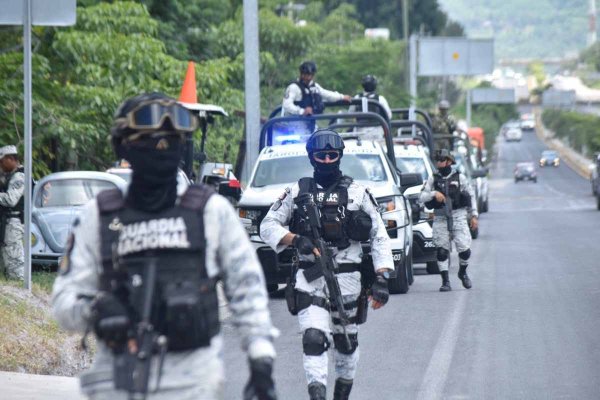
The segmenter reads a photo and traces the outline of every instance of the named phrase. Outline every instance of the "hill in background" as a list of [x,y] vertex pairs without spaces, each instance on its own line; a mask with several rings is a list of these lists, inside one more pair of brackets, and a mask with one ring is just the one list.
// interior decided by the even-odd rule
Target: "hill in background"
[[588,0],[438,0],[442,7],[452,19],[462,24],[469,37],[496,37],[496,58],[524,58],[561,57],[567,55],[575,55],[586,46],[586,38],[588,26]]

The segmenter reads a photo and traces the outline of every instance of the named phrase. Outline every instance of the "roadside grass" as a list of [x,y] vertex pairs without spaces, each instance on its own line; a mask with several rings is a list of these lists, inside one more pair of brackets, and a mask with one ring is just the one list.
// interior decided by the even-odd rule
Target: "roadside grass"
[[0,276],[0,370],[35,374],[74,375],[82,368],[89,364],[90,354],[83,354],[79,347],[79,341],[80,335],[70,335],[62,330],[51,314],[50,295],[56,273],[47,271],[32,273],[32,292],[25,290],[21,281],[7,280]]

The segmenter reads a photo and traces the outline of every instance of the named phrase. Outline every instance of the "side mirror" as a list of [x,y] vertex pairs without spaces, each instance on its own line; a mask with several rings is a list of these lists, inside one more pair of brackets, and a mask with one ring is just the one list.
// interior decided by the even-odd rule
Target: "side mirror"
[[421,174],[415,173],[403,173],[405,174],[400,174],[401,185],[402,191],[406,190],[407,188],[423,184],[423,179]]
[[475,178],[482,178],[487,176],[488,172],[487,168],[480,168],[482,169],[477,169],[472,172],[472,177]]
[[233,180],[228,180],[220,182],[218,188],[218,193],[223,196],[232,198],[238,201],[241,197],[241,185],[239,181],[231,179]]
[[416,202],[411,202],[411,217],[413,225],[418,223],[420,219],[421,213],[421,206],[415,201]]

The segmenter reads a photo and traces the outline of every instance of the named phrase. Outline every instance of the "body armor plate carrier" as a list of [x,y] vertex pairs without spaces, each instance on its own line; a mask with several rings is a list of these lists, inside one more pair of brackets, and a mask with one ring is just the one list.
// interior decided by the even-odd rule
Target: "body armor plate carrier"
[[130,318],[134,324],[140,321],[142,313],[147,265],[150,258],[156,258],[157,272],[151,316],[152,324],[156,330],[167,337],[169,351],[182,351],[208,346],[212,337],[219,333],[220,327],[216,287],[217,279],[209,277],[206,268],[206,240],[204,230],[203,212],[207,201],[214,192],[206,186],[191,186],[181,198],[178,205],[157,213],[147,213],[127,206],[120,190],[116,189],[104,191],[97,196],[100,215],[100,227],[102,266],[99,289],[115,293],[130,311]]
[[[449,196],[452,202],[452,207],[454,210],[466,207],[471,207],[471,201],[469,193],[462,189],[460,182],[460,174],[454,170],[450,175],[444,178],[438,173],[434,173],[434,178],[433,189],[441,193],[445,193],[445,182],[448,181],[449,189]],[[437,203],[434,198],[434,204],[432,208],[439,209],[444,207],[444,203]]]

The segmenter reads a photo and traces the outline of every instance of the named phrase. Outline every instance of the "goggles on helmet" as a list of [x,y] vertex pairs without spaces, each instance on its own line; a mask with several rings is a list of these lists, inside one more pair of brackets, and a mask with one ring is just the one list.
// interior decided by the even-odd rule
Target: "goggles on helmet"
[[318,151],[313,153],[313,157],[317,160],[322,161],[326,161],[327,157],[328,157],[330,161],[334,162],[338,160],[340,156],[340,152],[336,150],[326,150],[324,151]]
[[318,152],[318,151],[331,149],[332,150],[341,150],[345,148],[344,143],[342,139],[339,135],[330,133],[332,134],[315,134],[308,140],[307,145],[307,150],[310,152]]
[[173,128],[177,131],[192,132],[196,130],[198,126],[198,121],[188,109],[177,103],[172,101],[151,100],[140,104],[127,113],[123,119],[128,128],[139,130],[155,130],[161,128],[168,118]]

